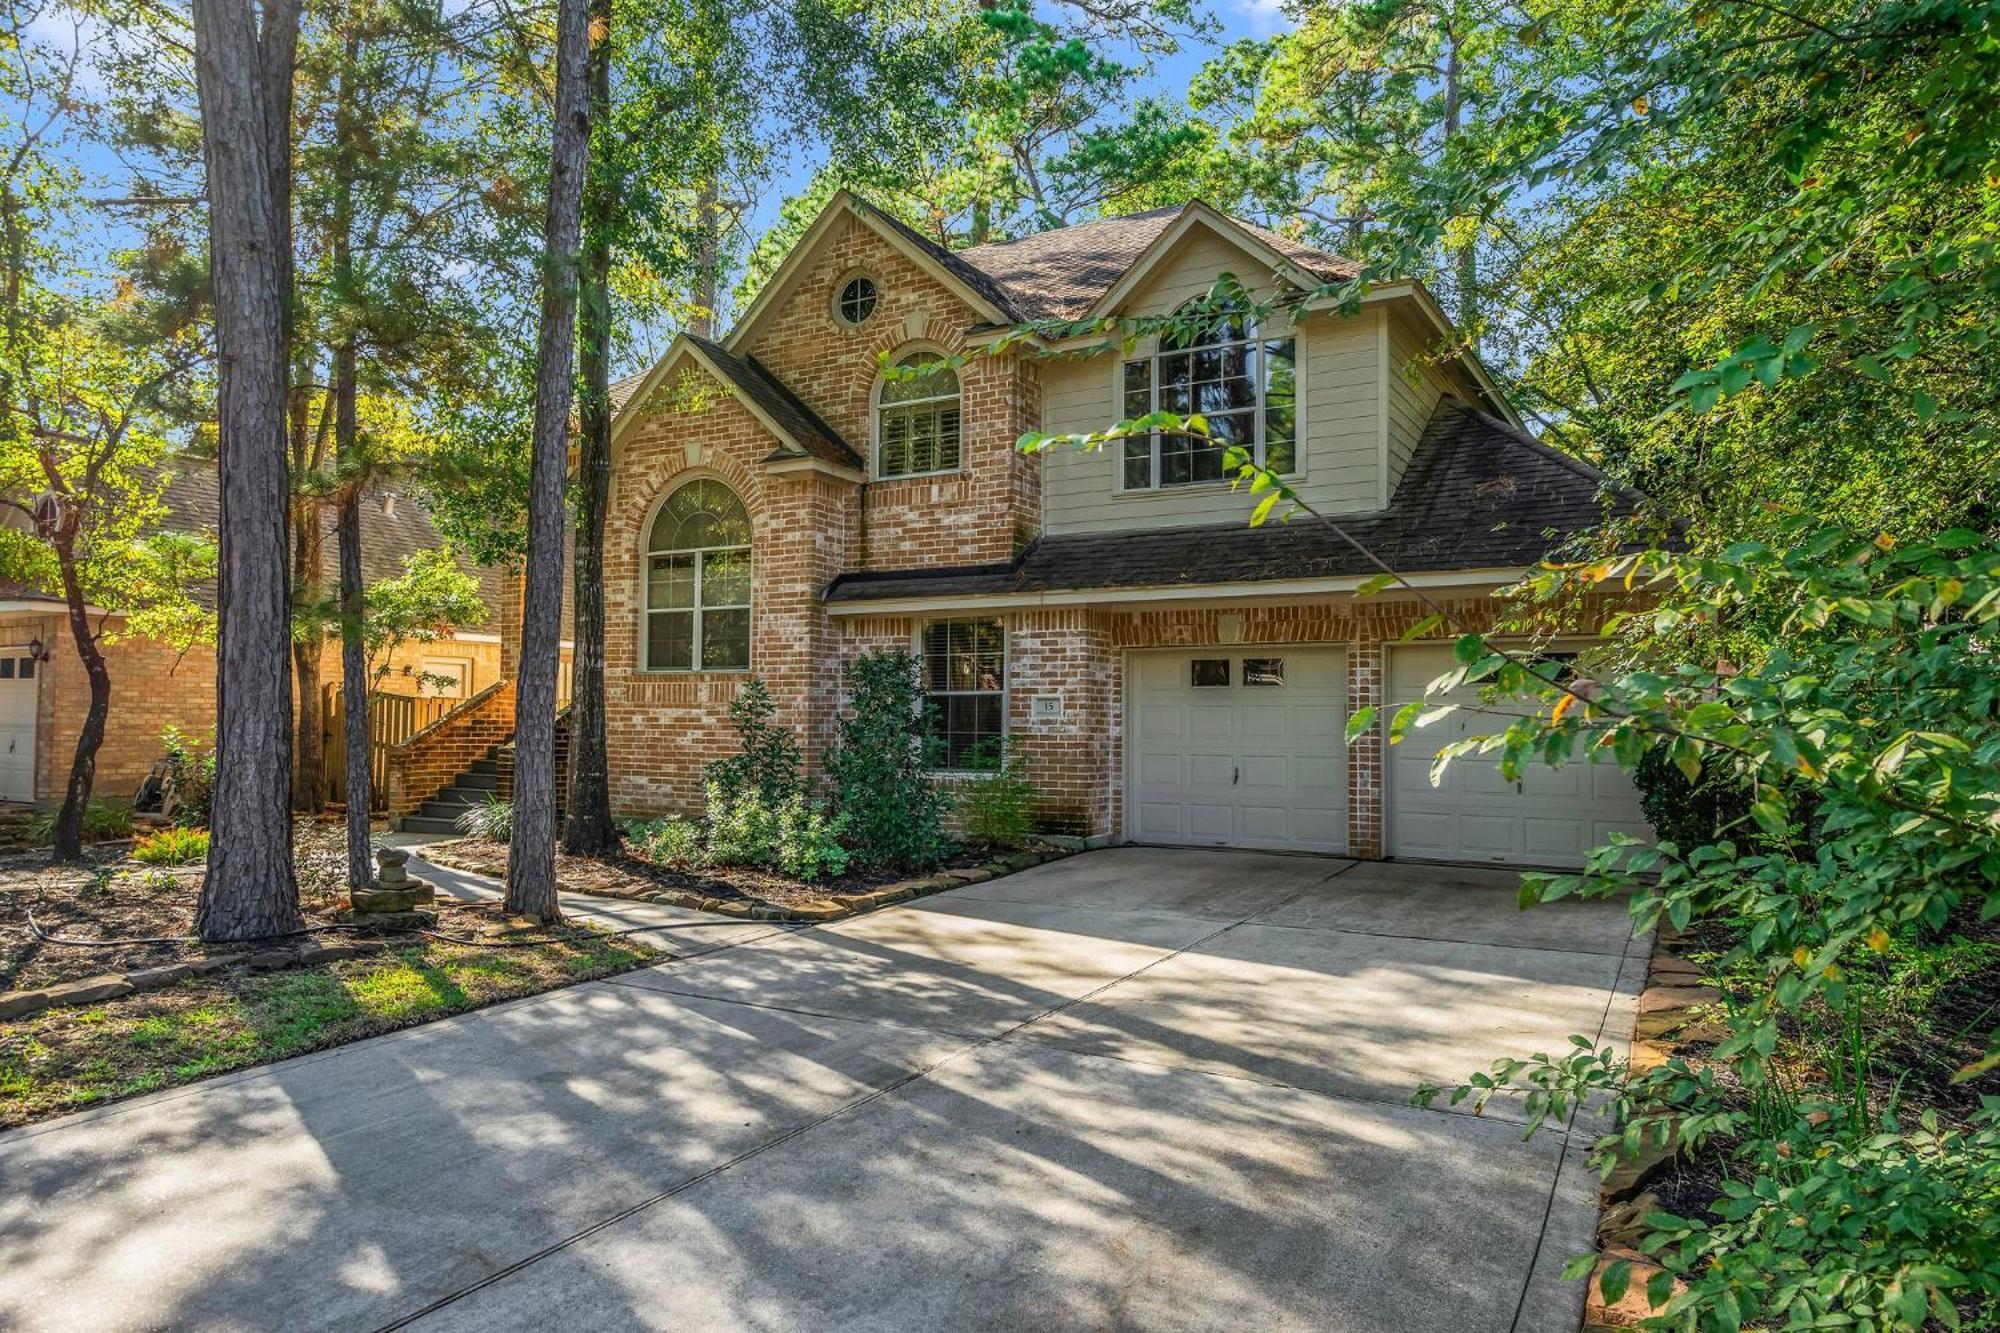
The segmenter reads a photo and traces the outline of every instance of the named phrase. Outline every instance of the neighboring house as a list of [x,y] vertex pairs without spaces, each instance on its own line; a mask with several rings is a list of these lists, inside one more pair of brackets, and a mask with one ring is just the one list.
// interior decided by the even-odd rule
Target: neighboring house
[[[88,706],[88,682],[75,650],[62,600],[45,589],[0,585],[0,801],[56,804],[63,798],[77,738]],[[113,690],[105,738],[98,752],[95,795],[111,803],[129,800],[163,754],[161,732],[172,725],[198,744],[208,744],[215,724],[216,677],[214,648],[201,644],[183,654],[157,640],[119,634],[120,616],[92,613],[107,629],[104,650]],[[387,659],[388,671],[374,687],[379,692],[467,697],[498,682],[501,654],[497,617],[434,642],[401,644]],[[371,583],[401,574],[408,556],[442,542],[428,515],[413,498],[382,486],[365,498],[362,513],[364,576]],[[168,484],[166,526],[180,530],[213,534],[220,510],[214,470],[189,464]],[[460,563],[481,582],[486,605],[497,608],[505,598],[501,572]],[[339,644],[328,644],[321,662],[321,685],[337,687],[341,677]],[[325,566],[329,580],[336,570],[333,519],[325,516]]]
[[[1345,720],[1359,706],[1410,700],[1450,665],[1448,637],[1397,643],[1429,610],[1407,594],[1353,595],[1376,571],[1317,522],[1247,526],[1252,500],[1219,479],[1219,451],[1156,438],[1102,453],[1021,454],[1015,442],[1027,430],[1087,431],[1157,408],[1204,410],[1213,430],[1288,472],[1297,490],[1470,624],[1491,622],[1494,590],[1619,500],[1596,472],[1527,436],[1474,360],[1433,357],[1451,332],[1433,299],[1417,284],[1376,286],[1352,315],[1322,303],[1288,326],[1228,329],[1195,347],[1085,353],[1095,338],[983,350],[1021,321],[1170,314],[1229,273],[1254,293],[1314,288],[1351,271],[1345,262],[1195,203],[952,252],[844,193],[831,202],[724,340],[682,336],[648,373],[620,385],[605,552],[608,728],[613,809],[629,816],[698,806],[703,767],[734,748],[725,710],[751,671],[765,680],[814,765],[834,738],[846,662],[866,650],[905,647],[918,655],[950,771],[977,769],[1006,738],[1027,758],[1045,826],[1094,838],[1500,862],[1575,864],[1607,831],[1645,829],[1631,784],[1611,765],[1575,764],[1504,783],[1495,763],[1461,760],[1435,789],[1427,773],[1441,736],[1386,749],[1381,725],[1344,744]],[[963,353],[959,368],[918,379],[884,376],[882,363],[933,363]]]

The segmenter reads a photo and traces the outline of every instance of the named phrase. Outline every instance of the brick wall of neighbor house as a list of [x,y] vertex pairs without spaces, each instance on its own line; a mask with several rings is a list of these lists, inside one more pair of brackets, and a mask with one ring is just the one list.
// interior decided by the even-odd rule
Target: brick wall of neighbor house
[[[213,734],[216,679],[214,650],[198,645],[183,655],[153,640],[136,637],[108,641],[103,649],[112,690],[104,740],[98,752],[93,793],[107,802],[127,803],[164,753],[160,734],[171,724],[197,744],[208,745]],[[42,760],[37,799],[46,805],[60,802],[88,705],[89,681],[66,629],[52,621],[52,633],[43,633],[53,657],[43,667]]]
[[[895,361],[912,352],[961,353],[965,331],[980,320],[963,301],[859,222],[847,218],[799,276],[789,300],[771,313],[742,351],[758,359],[872,463],[872,405],[883,354]],[[851,568],[881,569],[1004,561],[1034,537],[1039,525],[1039,468],[1014,447],[1022,432],[1040,425],[1040,382],[1034,366],[1014,354],[970,356],[961,367],[963,469],[954,475],[873,481],[865,492],[863,534]],[[879,294],[876,312],[859,327],[845,326],[832,313],[836,288],[857,272],[874,277]]]

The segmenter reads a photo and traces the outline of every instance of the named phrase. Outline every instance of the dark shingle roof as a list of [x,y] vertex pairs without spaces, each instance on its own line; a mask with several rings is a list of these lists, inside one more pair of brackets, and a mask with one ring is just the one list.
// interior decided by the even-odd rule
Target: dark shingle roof
[[623,409],[627,403],[648,377],[649,372],[640,372],[611,382],[608,386],[608,393],[614,413]]
[[799,457],[816,457],[839,465],[859,469],[864,467],[861,456],[786,386],[754,357],[739,357],[712,340],[690,334],[685,336],[743,393],[805,449],[803,453],[782,447],[766,458],[767,462]]
[[[1006,293],[1018,319],[1078,319],[1122,277],[1143,252],[1187,210],[1184,205],[1082,223],[1006,242],[975,246],[955,253],[954,258],[984,273]],[[1303,245],[1252,223],[1231,220],[1316,276],[1328,281],[1352,275],[1355,267],[1349,261]]]
[[[400,576],[410,555],[444,544],[428,512],[413,494],[393,485],[376,484],[364,495],[361,506],[361,539],[364,581],[369,584]],[[170,531],[213,533],[219,521],[219,481],[213,465],[191,461],[180,464],[164,495],[168,511],[161,526]],[[479,581],[481,597],[491,612],[483,623],[462,627],[470,631],[497,632],[497,613],[503,594],[503,572],[496,567],[478,566],[462,555],[456,560],[462,570]],[[325,578],[330,582],[337,577],[335,515],[330,505],[321,507]]]
[[[1342,527],[1395,570],[1405,573],[1528,567],[1566,537],[1636,507],[1638,496],[1611,486],[1601,473],[1470,407],[1446,401],[1435,411],[1387,510],[1340,521]],[[1180,586],[1372,575],[1377,568],[1324,524],[1302,514],[1291,521],[1252,528],[1245,522],[1121,532],[1065,534],[1037,540],[1011,564],[924,571],[848,574],[829,586],[828,601],[847,602],[897,598]]]

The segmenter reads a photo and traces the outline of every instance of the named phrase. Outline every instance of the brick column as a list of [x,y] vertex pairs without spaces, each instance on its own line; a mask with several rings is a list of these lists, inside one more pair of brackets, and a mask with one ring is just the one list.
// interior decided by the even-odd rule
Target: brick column
[[[1378,859],[1383,855],[1385,769],[1383,747],[1383,718],[1378,715],[1374,724],[1362,733],[1348,749],[1349,829],[1349,854],[1360,859]],[[1371,621],[1363,620],[1347,653],[1348,703],[1350,714],[1370,705],[1380,708],[1385,701],[1384,653],[1378,627]]]
[[498,631],[500,638],[500,679],[511,680],[518,676],[521,648],[521,635],[524,606],[524,568],[512,567],[502,570],[500,604],[498,608]]
[[[1008,618],[1009,730],[1017,740],[1039,794],[1037,818],[1046,831],[1099,837],[1115,832],[1118,790],[1122,781],[1117,721],[1118,654],[1111,648],[1108,634],[1086,609],[1019,612]],[[1061,717],[1036,720],[1032,714],[1037,695],[1060,699]]]

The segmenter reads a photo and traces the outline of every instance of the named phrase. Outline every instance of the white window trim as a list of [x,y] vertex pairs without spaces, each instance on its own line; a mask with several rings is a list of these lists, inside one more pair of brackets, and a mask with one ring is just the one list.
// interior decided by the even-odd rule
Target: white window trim
[[[858,330],[865,326],[880,311],[883,293],[881,281],[872,273],[865,270],[854,270],[845,274],[833,285],[829,308],[831,316],[836,325],[845,330]],[[867,315],[858,320],[851,320],[844,314],[842,298],[846,288],[857,279],[866,279],[874,288],[874,300]]]
[[[882,391],[890,381],[886,376],[879,376],[870,396],[870,481],[888,483],[959,475],[965,472],[966,442],[963,377],[955,367],[953,373],[960,385],[957,395],[944,395],[892,404],[892,411],[955,401],[959,404],[960,422],[957,467],[886,475],[882,470],[881,462],[883,405],[881,401]],[[926,345],[899,349],[891,364],[898,364],[914,355],[930,355],[941,361],[950,357],[943,349]]]
[[[919,621],[912,632],[911,651],[917,661],[921,693],[927,697],[933,692],[923,685],[925,664],[924,637],[929,627],[936,624],[970,620],[988,621],[998,626],[1002,637],[1002,679],[1000,692],[1001,740],[1003,753],[1012,736],[1012,702],[1014,675],[1012,654],[1013,635],[1005,616],[974,614],[938,616]],[[994,770],[985,770],[938,767],[925,770],[930,777],[951,780],[988,778],[994,775]],[[960,694],[967,692],[952,691],[941,693]]]
[[[651,535],[660,513],[671,498],[685,487],[707,479],[728,488],[749,515],[749,506],[740,492],[724,478],[704,471],[678,480],[664,491],[649,510],[640,531],[644,535],[638,555],[639,588],[637,633],[640,659],[639,674],[655,676],[743,675],[755,670],[755,519],[751,514],[752,542],[746,545],[720,546],[662,551],[652,550]],[[710,608],[716,610],[746,610],[750,616],[749,659],[743,667],[709,667],[700,665],[702,608],[700,596],[701,555],[726,551],[743,551],[751,558],[750,602]],[[691,665],[685,668],[658,666],[652,664],[650,626],[655,610],[650,601],[650,563],[655,555],[696,555],[695,603],[692,607],[658,608],[658,612],[693,611]]]
[[[1255,380],[1258,401],[1254,409],[1255,429],[1254,448],[1257,456],[1265,451],[1266,411],[1263,343],[1275,340],[1289,340],[1293,343],[1294,406],[1293,467],[1280,476],[1294,482],[1306,479],[1305,450],[1307,432],[1305,376],[1299,331],[1295,325],[1285,331],[1264,333],[1218,346],[1248,345],[1254,348]],[[1124,439],[1104,449],[1112,464],[1114,494],[1120,498],[1156,498],[1229,490],[1232,485],[1230,478],[1166,485],[1159,484],[1160,452],[1156,447],[1152,455],[1152,484],[1145,487],[1127,487],[1124,480]],[[1126,363],[1143,360],[1150,363],[1149,410],[1158,410],[1160,381],[1158,335],[1153,336],[1130,355],[1112,355],[1110,377],[1116,421],[1126,418],[1124,376]]]

